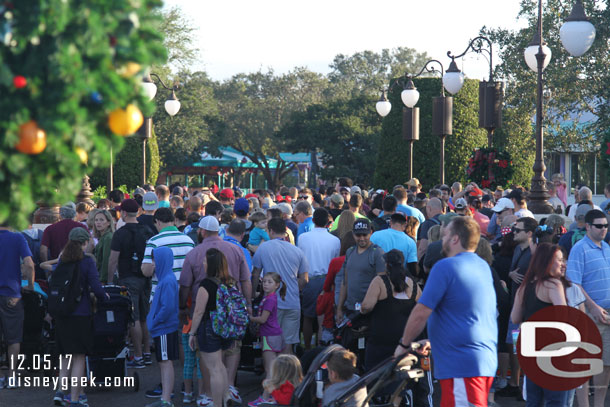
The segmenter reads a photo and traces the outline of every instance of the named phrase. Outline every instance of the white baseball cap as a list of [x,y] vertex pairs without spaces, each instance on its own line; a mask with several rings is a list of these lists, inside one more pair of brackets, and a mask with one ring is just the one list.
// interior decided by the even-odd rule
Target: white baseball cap
[[495,212],[499,213],[505,210],[506,209],[514,209],[514,205],[512,201],[510,199],[506,198],[500,198],[492,209]]
[[203,229],[204,230],[214,232],[218,232],[220,228],[220,227],[219,223],[215,216],[211,216],[210,215],[202,218],[199,223],[199,228]]

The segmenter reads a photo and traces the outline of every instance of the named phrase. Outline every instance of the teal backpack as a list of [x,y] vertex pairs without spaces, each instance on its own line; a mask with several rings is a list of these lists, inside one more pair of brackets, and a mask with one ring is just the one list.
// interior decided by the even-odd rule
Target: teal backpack
[[586,231],[583,227],[583,229],[579,229],[577,228],[574,232],[571,239],[572,247],[586,235]]
[[234,285],[228,286],[219,282],[218,286],[216,302],[216,311],[212,311],[210,315],[212,322],[213,331],[219,336],[224,339],[239,340],[243,338],[246,332],[249,320],[247,310],[245,297],[242,294]]

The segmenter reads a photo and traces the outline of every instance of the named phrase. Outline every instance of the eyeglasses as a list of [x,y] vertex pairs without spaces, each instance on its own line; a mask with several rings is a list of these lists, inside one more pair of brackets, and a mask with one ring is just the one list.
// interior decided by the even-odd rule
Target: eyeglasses
[[589,224],[592,226],[598,228],[596,229],[601,229],[608,228],[608,223],[603,223],[605,224]]
[[523,228],[521,228],[513,227],[513,232],[515,233],[524,232],[527,230]]
[[299,196],[298,199],[308,199],[308,196]]

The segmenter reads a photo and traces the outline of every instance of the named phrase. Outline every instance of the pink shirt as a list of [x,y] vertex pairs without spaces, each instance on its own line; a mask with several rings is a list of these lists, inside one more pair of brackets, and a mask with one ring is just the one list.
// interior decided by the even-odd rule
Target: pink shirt
[[482,235],[486,235],[487,228],[490,221],[490,219],[485,215],[475,210],[473,214],[474,219],[478,224],[480,228],[481,232]]
[[561,201],[564,205],[564,207],[567,207],[567,189],[566,184],[562,182],[559,187],[556,188],[556,194],[557,196]]

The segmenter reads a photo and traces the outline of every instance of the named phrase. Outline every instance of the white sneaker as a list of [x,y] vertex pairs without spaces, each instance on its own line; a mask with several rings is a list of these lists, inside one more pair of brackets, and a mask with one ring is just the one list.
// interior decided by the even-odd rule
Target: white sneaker
[[214,405],[213,400],[206,395],[204,394],[200,395],[199,395],[197,399],[197,406],[200,407],[213,407]]
[[229,386],[228,392],[227,392],[229,396],[232,401],[238,404],[240,404],[242,403],[242,399],[239,394],[237,389],[233,386]]

